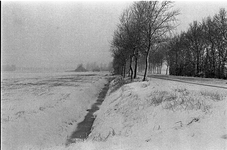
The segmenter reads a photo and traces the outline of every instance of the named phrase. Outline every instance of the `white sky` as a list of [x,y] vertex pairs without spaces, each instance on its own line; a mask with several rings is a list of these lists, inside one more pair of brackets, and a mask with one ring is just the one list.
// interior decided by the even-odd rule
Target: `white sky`
[[[109,50],[109,44],[112,38],[113,33],[119,20],[119,17],[123,10],[133,3],[129,1],[106,1],[85,1],[87,2],[71,1],[66,2],[60,1],[48,1],[50,2],[39,1],[28,2],[16,1],[12,2],[8,1],[3,1],[2,4],[2,50],[1,48],[2,63],[7,64],[26,67],[76,67],[78,63],[94,62],[101,63],[109,63],[112,59]],[[203,17],[212,16],[218,12],[220,8],[225,8],[227,11],[227,2],[223,1],[198,1],[178,1],[175,3],[176,8],[180,9],[181,13],[179,17],[179,25],[178,30],[185,30],[188,28],[188,24],[195,20],[201,21]]]

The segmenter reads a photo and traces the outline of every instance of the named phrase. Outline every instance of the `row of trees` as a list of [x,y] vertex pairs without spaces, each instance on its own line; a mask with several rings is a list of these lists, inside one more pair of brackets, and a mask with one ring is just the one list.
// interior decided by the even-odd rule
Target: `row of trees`
[[186,32],[182,32],[180,35],[176,35],[168,44],[168,49],[167,58],[169,66],[169,70],[170,74],[174,75],[189,76],[199,76],[213,78],[226,78],[225,67],[227,64],[227,13],[224,9],[220,9],[219,13],[215,15],[211,18],[210,16],[206,18],[201,22],[194,21]]
[[95,62],[91,62],[93,63],[87,63],[86,66],[86,70],[91,71],[111,71],[112,67],[112,62],[107,64],[102,63],[98,64]]
[[98,65],[96,62],[92,62],[94,63],[87,63],[85,68],[83,64],[78,64],[77,67],[76,71],[82,72],[87,71],[111,71],[112,69],[112,63],[107,64],[109,65],[105,64],[102,63]]
[[226,78],[227,52],[227,15],[225,9],[220,9],[220,12],[212,18],[208,17],[201,22],[194,21],[186,32],[183,32],[178,35],[173,36],[173,30],[176,26],[176,17],[179,13],[178,11],[173,9],[173,2],[165,1],[141,1],[135,3],[123,12],[120,18],[120,23],[114,33],[113,39],[111,43],[111,50],[113,58],[113,68],[115,74],[120,74],[124,76],[124,78],[127,72],[132,79],[137,77],[137,68],[140,72],[144,71],[143,81],[146,80],[148,69],[155,71],[160,73],[162,65],[164,61],[167,63],[167,68],[169,68],[169,74],[173,75],[190,76],[197,76],[217,78]]
[[176,16],[179,14],[177,10],[173,10],[173,2],[167,1],[139,1],[141,2],[136,2],[130,7],[124,11],[120,18],[120,23],[114,33],[113,39],[111,45],[111,50],[113,57],[113,68],[115,74],[121,74],[125,76],[129,69],[129,74],[131,79],[136,78],[137,74],[138,63],[144,64],[144,74],[143,81],[146,80],[147,73],[149,66],[149,60],[154,60],[156,64],[160,64],[159,59],[150,59],[154,56],[162,57],[159,52],[160,48],[163,44],[167,42],[167,38],[175,27]]

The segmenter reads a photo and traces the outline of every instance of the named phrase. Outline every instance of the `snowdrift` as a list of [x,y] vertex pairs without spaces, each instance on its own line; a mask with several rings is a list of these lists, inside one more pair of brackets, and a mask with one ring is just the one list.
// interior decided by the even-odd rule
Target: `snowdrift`
[[227,91],[223,89],[188,84],[171,81],[167,81],[156,79],[152,79],[147,82],[137,82],[126,84],[119,88],[119,82],[123,81],[119,78],[111,82],[111,87],[107,96],[100,109],[96,113],[96,119],[93,125],[93,130],[88,139],[88,140],[74,144],[66,149],[97,150],[137,150],[168,149],[179,150],[183,149],[198,150],[209,150],[219,149],[217,150],[227,149]]

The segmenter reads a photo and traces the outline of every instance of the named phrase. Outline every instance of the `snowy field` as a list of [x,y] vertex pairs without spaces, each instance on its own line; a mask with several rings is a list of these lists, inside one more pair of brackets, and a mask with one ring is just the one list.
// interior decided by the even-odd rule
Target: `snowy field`
[[66,72],[44,73],[19,73],[11,72],[2,74],[1,85],[1,142],[3,150],[11,150],[36,149],[60,146],[64,145],[68,136],[76,129],[76,124],[81,121],[86,114],[86,110],[95,102],[100,91],[106,82],[104,74]]
[[124,81],[119,78],[112,81],[106,98],[97,112],[95,112],[96,118],[92,128],[93,129],[87,140],[83,141],[79,141],[66,147],[64,144],[66,138],[75,129],[75,125],[78,121],[77,118],[81,118],[85,113],[86,108],[91,104],[106,81],[103,76],[79,76],[72,73],[63,75],[26,79],[3,80],[3,91],[2,108],[2,118],[4,139],[3,144],[8,146],[13,145],[12,149],[36,150],[42,148],[46,150],[183,150],[223,150],[227,149],[227,90],[225,89],[184,83],[175,81],[171,81],[152,78],[144,82],[137,81],[119,86]]
[[173,81],[162,80],[152,78],[148,81],[144,82],[135,82],[126,84],[118,89],[116,89],[116,83],[112,82],[108,95],[100,108],[96,113],[96,119],[93,125],[93,130],[88,139],[88,140],[74,144],[67,148],[67,150],[222,150],[227,149],[227,90],[225,89],[195,85]]

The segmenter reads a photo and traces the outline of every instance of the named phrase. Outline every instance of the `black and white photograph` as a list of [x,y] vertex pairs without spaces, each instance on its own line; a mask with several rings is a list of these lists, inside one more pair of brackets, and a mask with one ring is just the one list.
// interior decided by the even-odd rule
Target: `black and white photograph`
[[141,1],[87,0],[83,1],[71,0],[66,1],[60,0],[39,1],[3,0],[1,4],[1,150],[227,150],[227,1]]

